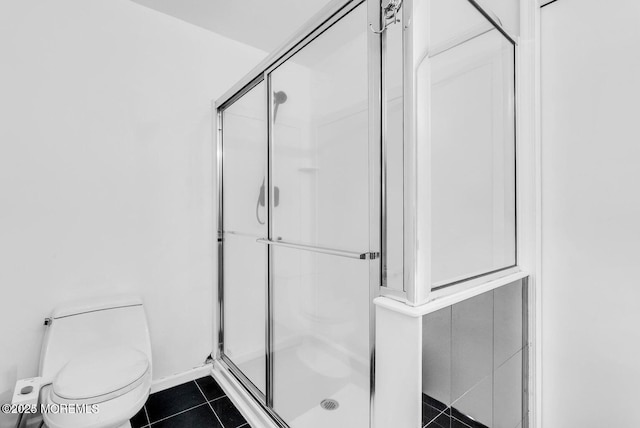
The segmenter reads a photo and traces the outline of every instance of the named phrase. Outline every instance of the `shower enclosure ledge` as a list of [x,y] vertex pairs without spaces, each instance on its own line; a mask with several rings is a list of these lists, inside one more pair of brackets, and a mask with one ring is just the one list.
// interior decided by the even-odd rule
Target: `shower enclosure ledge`
[[456,285],[432,292],[429,296],[429,300],[422,304],[415,306],[410,305],[409,303],[400,301],[393,298],[384,296],[374,299],[374,304],[378,306],[401,314],[410,317],[420,317],[484,293],[512,283],[529,276],[527,272],[515,267],[495,274],[464,282]]

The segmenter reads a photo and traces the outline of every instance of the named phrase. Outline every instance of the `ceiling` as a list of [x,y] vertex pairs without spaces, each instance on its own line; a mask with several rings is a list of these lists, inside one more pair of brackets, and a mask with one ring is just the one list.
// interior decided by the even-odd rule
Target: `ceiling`
[[315,14],[332,0],[131,0],[140,4],[235,40],[271,53],[283,43]]

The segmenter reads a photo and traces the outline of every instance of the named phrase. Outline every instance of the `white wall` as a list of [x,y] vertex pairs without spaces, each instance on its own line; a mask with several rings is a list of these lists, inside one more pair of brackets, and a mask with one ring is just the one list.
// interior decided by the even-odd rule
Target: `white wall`
[[154,377],[158,379],[202,364],[212,347],[213,279],[211,102],[261,59],[264,53],[125,0],[28,0],[0,0],[0,296],[0,402],[9,399],[16,379],[36,375],[43,329],[42,321],[57,303],[72,298],[123,292],[140,294],[146,305],[154,351]]
[[542,165],[543,217],[542,334],[543,404],[542,425],[546,428],[584,427],[640,427],[640,415],[637,410],[640,380],[640,282],[637,275],[640,258],[640,131],[638,127],[640,90],[640,4],[635,0],[602,1],[598,0],[559,0],[542,9]]

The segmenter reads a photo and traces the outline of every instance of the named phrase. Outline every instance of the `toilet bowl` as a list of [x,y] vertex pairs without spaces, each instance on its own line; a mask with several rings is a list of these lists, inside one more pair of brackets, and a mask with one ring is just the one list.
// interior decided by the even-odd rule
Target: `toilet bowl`
[[119,297],[108,299],[84,301],[63,305],[54,310],[44,340],[40,363],[40,375],[45,379],[50,379],[51,383],[41,390],[40,397],[45,424],[50,428],[105,428],[130,427],[129,419],[139,411],[147,400],[150,391],[152,367],[150,340],[146,318],[141,300],[135,297]]

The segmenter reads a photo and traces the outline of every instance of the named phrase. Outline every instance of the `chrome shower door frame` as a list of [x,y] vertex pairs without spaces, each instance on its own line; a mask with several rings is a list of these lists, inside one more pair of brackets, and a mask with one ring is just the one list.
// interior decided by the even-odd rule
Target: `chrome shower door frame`
[[[366,3],[368,23],[379,29],[382,20],[379,0],[334,0],[313,18],[292,38],[269,56],[214,103],[214,132],[217,203],[217,310],[217,328],[214,334],[214,347],[212,355],[229,371],[279,427],[288,426],[273,410],[273,245],[287,245],[273,240],[273,199],[271,194],[272,182],[273,137],[272,121],[274,112],[270,73],[356,8]],[[267,257],[265,325],[266,355],[266,395],[261,392],[224,353],[224,258],[223,243],[224,235],[223,212],[223,134],[224,130],[223,115],[224,110],[261,82],[265,82],[267,107],[267,147],[265,184],[267,207],[266,223],[268,229],[266,238],[258,241],[264,244]],[[381,197],[382,187],[382,175],[383,95],[382,36],[369,30],[367,40],[368,84],[369,210],[369,249],[363,253],[335,254],[348,257],[358,258],[369,264],[369,350],[370,394],[369,426],[373,427],[373,413],[375,389],[375,307],[372,300],[379,295],[382,279],[380,254],[381,250],[381,234],[384,222]],[[328,249],[300,248],[324,252]]]

